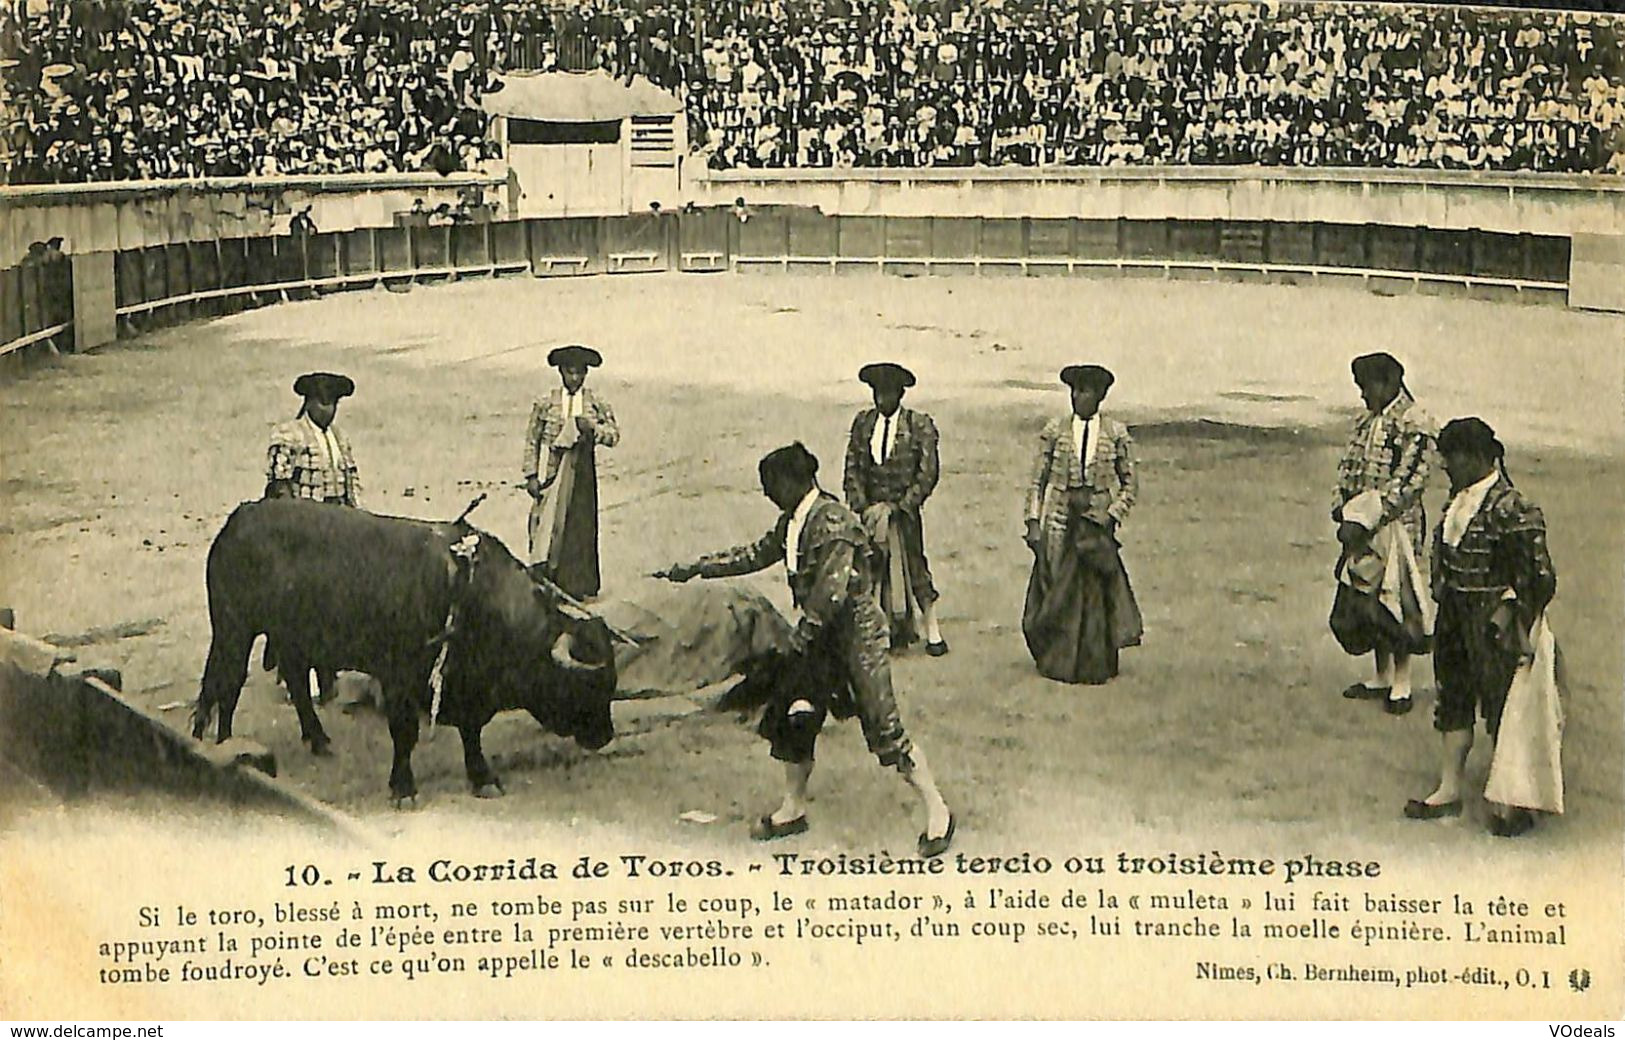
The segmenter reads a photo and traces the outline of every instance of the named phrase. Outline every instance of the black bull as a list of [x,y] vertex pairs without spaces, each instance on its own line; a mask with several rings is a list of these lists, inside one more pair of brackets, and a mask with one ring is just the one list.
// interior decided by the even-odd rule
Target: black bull
[[[310,699],[310,669],[363,671],[380,681],[393,745],[390,791],[398,800],[417,794],[409,759],[419,734],[419,714],[437,708],[436,720],[459,729],[468,777],[477,795],[493,796],[502,789],[481,748],[481,730],[498,711],[525,709],[546,729],[597,750],[614,736],[610,707],[617,676],[609,628],[599,619],[564,613],[552,591],[539,585],[499,540],[462,523],[433,523],[296,500],[269,500],[243,504],[232,513],[211,547],[206,567],[212,637],[192,734],[200,740],[211,716],[218,712],[217,740],[227,740],[255,638],[262,633],[275,644],[306,741],[319,751],[329,742]],[[435,705],[430,681],[444,642],[439,703]]]

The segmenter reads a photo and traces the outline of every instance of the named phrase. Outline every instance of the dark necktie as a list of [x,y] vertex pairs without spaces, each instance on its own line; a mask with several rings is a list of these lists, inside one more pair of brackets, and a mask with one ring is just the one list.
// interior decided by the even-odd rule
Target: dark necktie
[[1079,451],[1080,475],[1087,479],[1088,443],[1091,420],[1085,420]]
[[885,416],[883,424],[880,463],[885,464],[889,457],[890,445],[890,435],[891,416]]

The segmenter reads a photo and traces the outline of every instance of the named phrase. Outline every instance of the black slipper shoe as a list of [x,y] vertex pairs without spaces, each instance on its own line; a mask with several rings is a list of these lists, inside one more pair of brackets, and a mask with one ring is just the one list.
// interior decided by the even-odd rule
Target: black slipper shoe
[[926,649],[927,653],[933,657],[940,657],[946,655],[949,651],[949,646],[945,640],[941,640],[936,642],[928,642]]
[[775,822],[770,815],[765,815],[752,825],[750,833],[753,839],[759,841],[769,841],[804,833],[809,829],[808,818],[804,815],[783,823]]
[[1346,699],[1359,700],[1387,699],[1391,691],[1391,687],[1376,687],[1361,683],[1355,683],[1346,688],[1341,695]]
[[1407,818],[1427,820],[1459,816],[1462,811],[1462,803],[1460,799],[1444,803],[1432,804],[1423,800],[1411,799],[1405,805],[1404,814]]
[[1499,837],[1511,838],[1521,836],[1534,828],[1535,822],[1533,815],[1525,810],[1521,810],[1506,818],[1498,815],[1491,816],[1489,829],[1492,834]]
[[1404,698],[1388,698],[1384,704],[1384,709],[1389,715],[1402,716],[1412,711],[1413,702],[1412,698],[1408,696]]
[[918,839],[918,853],[922,858],[929,859],[940,856],[948,850],[955,834],[956,822],[954,815],[950,812],[947,828],[941,836],[934,838],[929,837],[925,832],[921,832]]

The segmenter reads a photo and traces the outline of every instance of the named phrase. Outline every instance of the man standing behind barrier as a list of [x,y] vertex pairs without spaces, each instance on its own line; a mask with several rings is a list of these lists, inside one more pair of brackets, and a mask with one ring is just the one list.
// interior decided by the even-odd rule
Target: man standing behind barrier
[[902,366],[888,362],[865,365],[858,378],[872,388],[875,408],[860,410],[853,422],[846,454],[843,485],[848,507],[862,518],[864,527],[878,551],[873,558],[873,582],[890,622],[890,644],[895,650],[912,642],[922,624],[929,654],[942,657],[949,649],[940,631],[936,606],[938,598],[924,549],[921,511],[939,478],[938,433],[931,416],[900,406],[905,390],[916,383],[915,375]]
[[552,349],[547,362],[559,370],[562,388],[534,405],[526,436],[524,470],[527,491],[533,499],[529,520],[530,561],[544,564],[553,581],[572,596],[584,599],[600,592],[595,448],[615,446],[620,436],[611,407],[584,385],[588,368],[600,366],[603,358],[596,350],[574,344]]

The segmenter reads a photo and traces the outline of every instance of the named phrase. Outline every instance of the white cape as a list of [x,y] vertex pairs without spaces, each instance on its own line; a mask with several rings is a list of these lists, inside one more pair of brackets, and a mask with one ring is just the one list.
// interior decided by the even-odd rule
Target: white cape
[[1486,800],[1510,806],[1556,814],[1563,813],[1563,782],[1561,762],[1561,740],[1564,721],[1558,675],[1556,642],[1543,612],[1530,630],[1535,658],[1519,667],[1509,688],[1484,795]]

